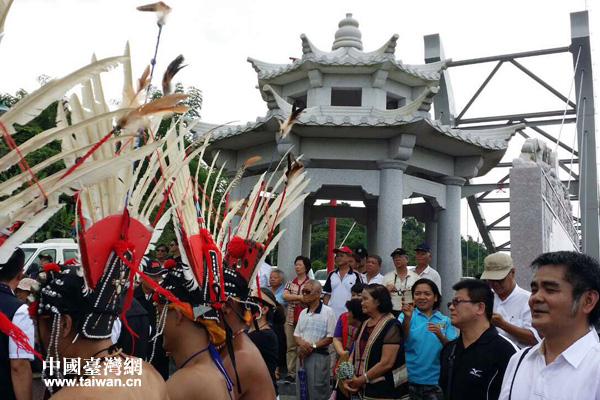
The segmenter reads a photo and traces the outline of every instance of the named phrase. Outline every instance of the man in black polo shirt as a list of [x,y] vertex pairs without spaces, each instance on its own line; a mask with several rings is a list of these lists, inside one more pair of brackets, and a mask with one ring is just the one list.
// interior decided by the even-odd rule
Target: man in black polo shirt
[[509,340],[499,334],[495,327],[490,324],[493,311],[493,293],[488,285],[482,281],[476,280],[464,280],[454,285],[455,294],[452,302],[448,303],[452,325],[460,329],[461,333],[459,337],[445,345],[441,354],[441,371],[439,384],[443,391],[445,400],[498,400],[504,374],[510,358],[518,350]]
[[[18,348],[16,343],[6,335],[0,332],[0,399],[5,400],[32,399],[32,373],[30,362],[33,358],[33,354]],[[14,291],[23,275],[25,255],[22,249],[17,249],[5,264],[0,264],[0,311],[15,325],[23,331],[28,337],[30,346],[34,347],[34,327],[26,305],[20,300],[15,297]]]

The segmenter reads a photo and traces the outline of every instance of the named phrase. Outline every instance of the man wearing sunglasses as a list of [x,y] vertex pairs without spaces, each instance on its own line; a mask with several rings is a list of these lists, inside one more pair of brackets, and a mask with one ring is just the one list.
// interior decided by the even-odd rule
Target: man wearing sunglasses
[[467,279],[454,285],[455,294],[453,299],[448,305],[452,325],[460,329],[460,337],[446,344],[442,350],[441,357],[441,369],[439,385],[444,391],[444,400],[496,400],[499,396],[503,378],[510,358],[517,351],[517,347],[509,340],[499,334],[497,330],[491,323],[493,308],[494,296],[488,284],[479,280]]
[[492,324],[498,329],[499,333],[507,337],[516,345],[521,348],[537,344],[540,339],[536,331],[532,326],[532,317],[528,302],[531,293],[517,285],[515,281],[515,270],[511,257],[506,254],[498,252],[487,256],[484,261],[485,270],[480,278],[489,284],[494,293],[494,312],[492,316]]
[[[300,313],[294,334],[298,348],[298,364],[296,371],[302,366],[306,372],[306,386],[310,400],[327,400],[331,392],[329,384],[330,380],[330,367],[328,347],[333,341],[333,337],[337,320],[334,311],[329,307],[323,304],[320,299],[321,291],[321,284],[316,280],[309,280],[304,285],[302,291],[304,302],[308,306]],[[297,396],[299,397],[300,386],[297,384]]]
[[164,264],[167,258],[168,252],[168,248],[166,244],[159,244],[155,249],[155,260],[159,263],[161,267],[164,267]]

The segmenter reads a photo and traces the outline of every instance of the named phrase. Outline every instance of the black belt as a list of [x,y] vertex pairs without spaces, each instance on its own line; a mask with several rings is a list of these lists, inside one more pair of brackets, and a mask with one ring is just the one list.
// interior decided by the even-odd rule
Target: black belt
[[328,356],[329,354],[327,348],[317,348],[312,350],[313,353],[324,355]]

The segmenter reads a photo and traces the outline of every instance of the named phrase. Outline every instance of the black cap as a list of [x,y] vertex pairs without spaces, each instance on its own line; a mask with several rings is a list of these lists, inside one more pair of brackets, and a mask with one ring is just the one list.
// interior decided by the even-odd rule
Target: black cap
[[368,257],[368,253],[366,249],[363,247],[357,247],[354,252],[356,254],[362,258],[364,258]]
[[394,257],[396,255],[408,255],[406,251],[404,249],[400,248],[396,248],[391,254],[390,257]]
[[425,251],[430,253],[431,251],[429,245],[423,242],[416,245],[415,251],[420,250]]
[[148,260],[143,260],[144,264],[143,272],[148,276],[154,276],[159,275],[165,272],[164,270],[158,261],[153,259],[146,259]]
[[50,254],[46,253],[41,253],[38,258],[41,259],[45,259],[51,262],[53,262],[53,258]]

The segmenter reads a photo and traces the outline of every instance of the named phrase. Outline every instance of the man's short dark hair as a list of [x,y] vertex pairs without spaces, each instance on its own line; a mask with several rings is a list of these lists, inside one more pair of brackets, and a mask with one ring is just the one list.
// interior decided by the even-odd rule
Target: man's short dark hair
[[6,282],[10,281],[16,277],[21,271],[23,271],[25,259],[25,253],[21,248],[17,248],[13,253],[6,263],[0,265],[0,281]]
[[469,299],[475,302],[483,302],[485,306],[485,314],[488,320],[491,321],[494,303],[494,296],[492,290],[486,282],[480,280],[470,279],[466,279],[455,284],[452,288],[456,291],[463,289],[466,289],[468,293]]
[[382,264],[382,259],[379,255],[375,254],[371,254],[367,257],[367,261],[370,257],[371,258],[375,259],[378,263],[379,266],[383,265]]
[[164,248],[165,251],[168,252],[168,246],[165,244],[160,244],[156,246],[155,249],[156,250],[161,249],[159,248]]
[[356,264],[360,264],[362,260],[362,258],[359,254],[355,253],[350,256],[358,263]]
[[360,295],[364,289],[364,285],[362,282],[358,281],[351,287],[351,293],[355,293]]
[[308,273],[311,269],[311,262],[309,258],[305,256],[300,255],[295,258],[294,263],[300,260],[303,261],[305,268],[307,275]]
[[[588,290],[593,290],[600,293],[600,265],[597,260],[585,254],[572,251],[559,251],[553,252],[545,253],[536,258],[532,263],[532,267],[539,268],[548,265],[562,266],[565,268],[564,279],[573,286],[573,291],[572,296],[574,301],[579,301],[583,293]],[[589,321],[590,325],[597,325],[600,320],[600,300],[589,315]]]
[[390,293],[387,288],[379,284],[369,284],[364,286],[364,290],[366,290],[373,299],[379,301],[378,311],[384,314],[392,312],[393,306]]

